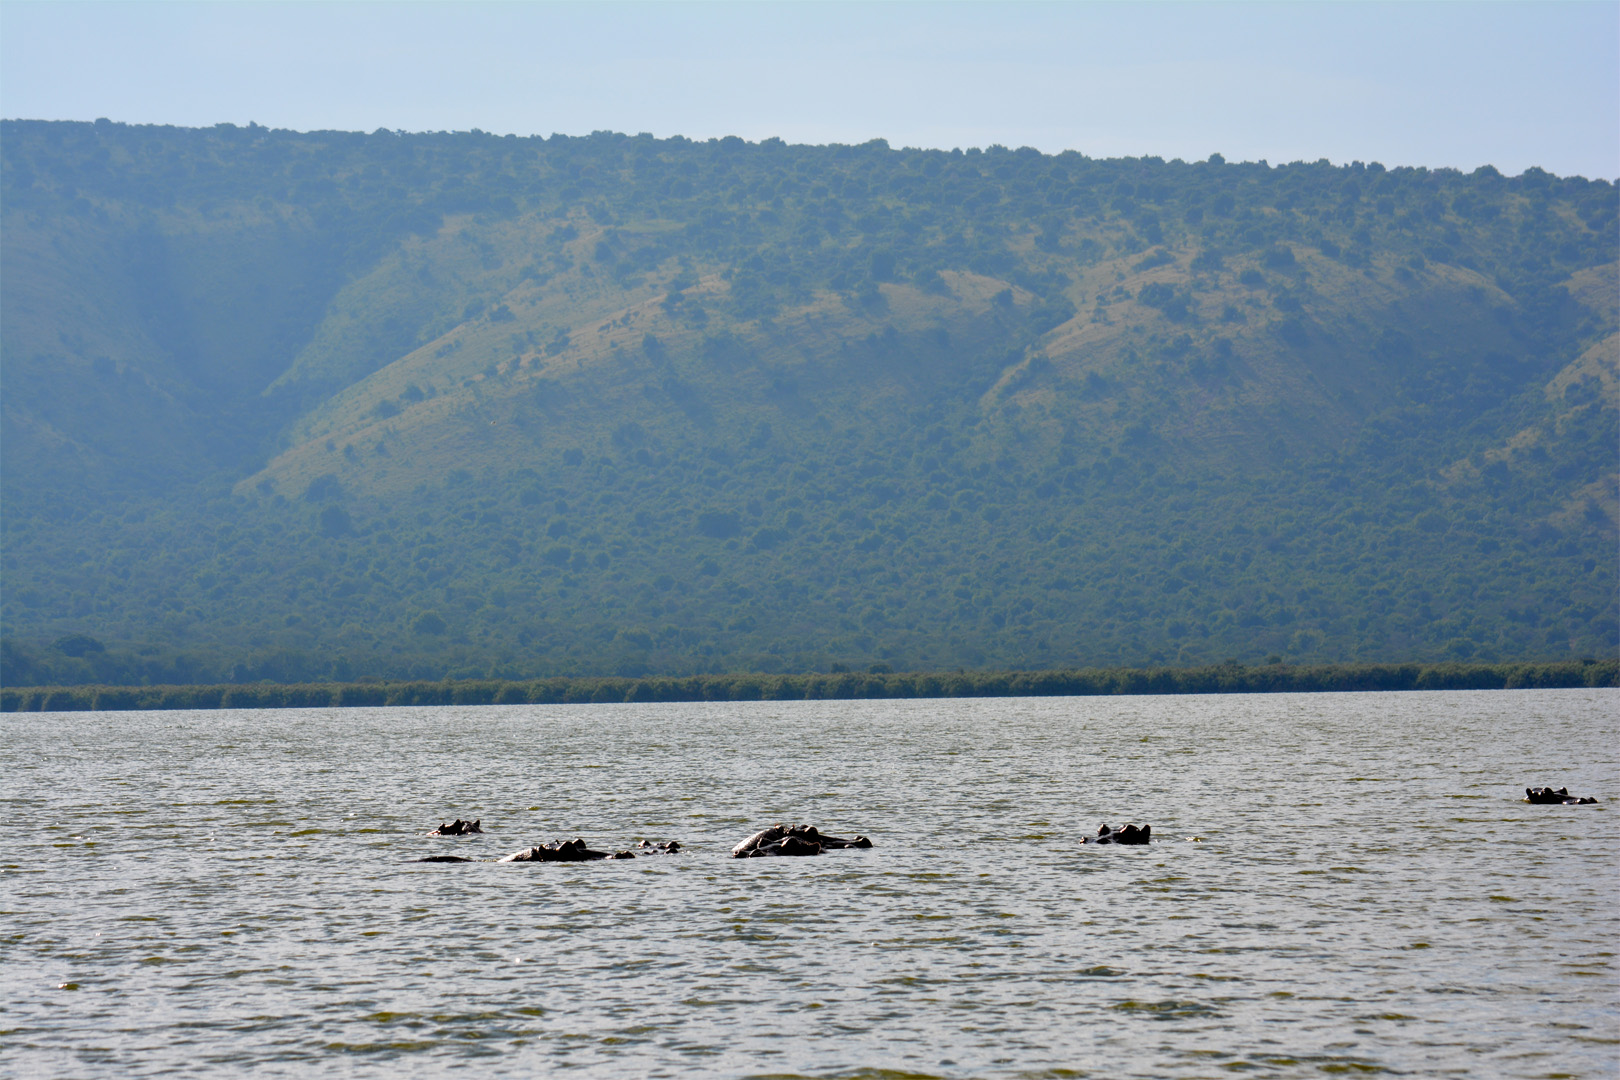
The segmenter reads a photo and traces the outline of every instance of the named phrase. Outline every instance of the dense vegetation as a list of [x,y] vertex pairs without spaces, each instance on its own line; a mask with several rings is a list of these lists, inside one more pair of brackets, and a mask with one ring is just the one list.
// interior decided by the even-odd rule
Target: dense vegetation
[[1620,686],[1620,661],[1536,664],[1381,665],[1247,668],[1234,663],[1199,669],[1104,669],[1031,672],[962,672],[938,674],[840,673],[800,676],[766,675],[710,675],[640,678],[607,677],[513,681],[496,680],[187,686],[94,686],[0,689],[0,711],[45,711],[363,707],[463,705],[1042,696],[1585,688]]
[[6,121],[0,134],[3,579],[0,683],[119,684],[829,671],[834,664],[912,669],[1244,662],[1488,661],[1612,656],[1620,642],[1617,614],[1616,187],[1606,181],[1381,167],[1094,159],[998,148],[970,153],[599,135],[526,140],[467,133],[371,135]]

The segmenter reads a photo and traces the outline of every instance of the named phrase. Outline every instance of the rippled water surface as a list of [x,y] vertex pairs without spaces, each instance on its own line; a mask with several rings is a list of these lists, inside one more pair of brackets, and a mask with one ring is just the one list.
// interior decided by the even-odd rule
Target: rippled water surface
[[[201,1074],[526,1075],[570,1071],[588,1075],[1283,1076],[1382,1072],[1425,1076],[1604,1077],[1620,1074],[1620,772],[1615,691],[494,707],[0,716],[0,804],[12,825],[0,871],[0,1073],[21,1076]],[[804,859],[730,860],[729,847],[756,829],[784,818],[873,837],[875,848]],[[603,849],[676,837],[683,854],[588,864],[420,864],[429,853],[488,856],[576,835]],[[1081,836],[1126,820],[1154,825],[1151,847],[1082,847]],[[1531,783],[1598,795],[1599,807],[1530,806],[1518,801]],[[483,818],[483,837],[431,839],[424,831],[455,816]]]

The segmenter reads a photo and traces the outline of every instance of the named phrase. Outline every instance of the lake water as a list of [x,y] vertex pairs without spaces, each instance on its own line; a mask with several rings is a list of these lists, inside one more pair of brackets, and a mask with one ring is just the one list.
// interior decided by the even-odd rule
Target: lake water
[[[1282,1077],[1372,1073],[1493,1077],[1613,1077],[1620,1073],[1620,693],[1574,690],[1520,692],[543,706],[236,712],[0,715],[0,804],[16,829],[0,862],[0,1073],[13,1076],[578,1074],[592,1076]],[[429,853],[489,856],[574,835],[613,850],[643,838],[681,840],[681,855],[585,864],[419,864]],[[732,844],[779,819],[871,836],[876,847],[803,859],[730,860]],[[1081,846],[1081,836],[1127,821],[1154,825],[1150,847]],[[1522,788],[1546,784],[1600,797],[1599,806],[1526,806]],[[486,835],[446,840],[422,833],[455,816],[482,818]]]

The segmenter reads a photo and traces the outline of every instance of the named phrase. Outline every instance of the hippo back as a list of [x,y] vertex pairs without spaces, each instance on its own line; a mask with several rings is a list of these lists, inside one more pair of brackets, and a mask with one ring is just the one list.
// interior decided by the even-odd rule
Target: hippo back
[[732,857],[737,858],[747,857],[753,850],[767,845],[787,835],[787,830],[780,824],[760,831],[741,842],[732,849]]

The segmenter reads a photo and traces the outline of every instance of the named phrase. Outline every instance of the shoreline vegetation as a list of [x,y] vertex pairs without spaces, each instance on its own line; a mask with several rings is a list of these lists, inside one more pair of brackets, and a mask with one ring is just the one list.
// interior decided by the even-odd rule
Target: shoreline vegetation
[[792,675],[740,674],[651,677],[560,677],[525,680],[494,679],[285,684],[17,687],[0,689],[0,712],[117,711],[712,701],[1338,692],[1620,687],[1620,659],[1480,664],[1244,665],[1233,663],[1194,668],[1103,668],[1033,671],[960,671],[940,673],[841,672]]

